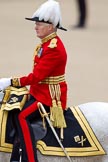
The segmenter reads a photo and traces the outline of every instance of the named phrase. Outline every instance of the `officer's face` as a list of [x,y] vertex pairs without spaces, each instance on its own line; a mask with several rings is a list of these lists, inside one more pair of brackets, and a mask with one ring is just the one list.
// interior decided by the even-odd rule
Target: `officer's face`
[[35,30],[38,38],[39,37],[41,39],[45,38],[45,37],[55,31],[54,30],[54,29],[52,24],[49,24],[41,22],[35,22]]

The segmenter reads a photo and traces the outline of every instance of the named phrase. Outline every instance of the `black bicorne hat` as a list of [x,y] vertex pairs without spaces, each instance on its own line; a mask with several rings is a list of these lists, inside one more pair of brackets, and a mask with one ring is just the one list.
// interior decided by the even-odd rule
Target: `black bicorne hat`
[[67,29],[63,28],[61,24],[61,14],[60,7],[58,2],[54,0],[48,0],[40,6],[35,12],[32,17],[33,18],[24,18],[27,20],[39,22],[43,22],[45,23],[52,24],[57,28],[62,30],[67,31]]
[[[45,23],[52,24],[52,23],[48,21],[44,21],[44,19],[40,20],[39,21],[39,17],[36,17],[32,18],[24,18],[27,20],[39,22],[44,22]],[[59,29],[66,31],[68,30],[63,27],[60,27],[59,24],[59,22],[56,27]]]

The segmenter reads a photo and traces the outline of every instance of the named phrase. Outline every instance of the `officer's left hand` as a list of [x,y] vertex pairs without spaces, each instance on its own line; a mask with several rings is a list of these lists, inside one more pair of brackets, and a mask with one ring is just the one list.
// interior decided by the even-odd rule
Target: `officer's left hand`
[[11,85],[11,78],[1,78],[0,81],[0,92],[2,89],[2,91],[6,88]]

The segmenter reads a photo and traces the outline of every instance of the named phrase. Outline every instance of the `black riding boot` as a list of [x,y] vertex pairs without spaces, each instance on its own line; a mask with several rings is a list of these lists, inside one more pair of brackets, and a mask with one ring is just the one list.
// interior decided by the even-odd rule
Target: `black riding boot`
[[13,143],[13,148],[11,156],[10,162],[19,162],[20,156],[20,149],[19,151],[20,147],[20,142],[18,138],[15,138],[14,145]]

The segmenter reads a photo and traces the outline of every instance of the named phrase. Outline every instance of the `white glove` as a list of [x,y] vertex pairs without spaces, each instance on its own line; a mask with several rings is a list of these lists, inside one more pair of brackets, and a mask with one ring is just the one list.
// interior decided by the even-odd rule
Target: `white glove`
[[2,89],[2,91],[6,88],[11,85],[11,78],[1,78],[0,81],[0,92]]

